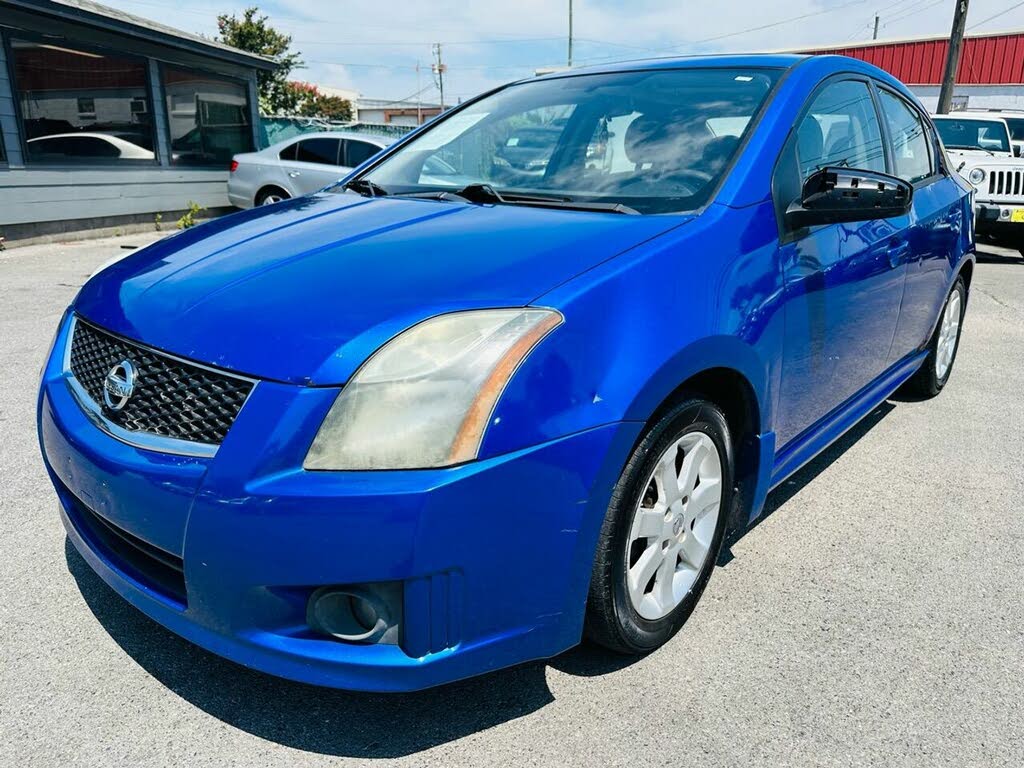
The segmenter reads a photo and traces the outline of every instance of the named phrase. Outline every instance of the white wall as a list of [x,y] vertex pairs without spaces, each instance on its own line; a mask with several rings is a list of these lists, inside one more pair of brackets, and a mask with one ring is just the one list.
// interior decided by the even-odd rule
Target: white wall
[[[1019,109],[1024,110],[1024,85],[1005,85],[991,86],[969,85],[959,85],[954,88],[954,100],[967,97],[967,108],[994,109]],[[930,112],[934,112],[937,107],[940,86],[909,86],[910,90],[920,99],[922,103]]]

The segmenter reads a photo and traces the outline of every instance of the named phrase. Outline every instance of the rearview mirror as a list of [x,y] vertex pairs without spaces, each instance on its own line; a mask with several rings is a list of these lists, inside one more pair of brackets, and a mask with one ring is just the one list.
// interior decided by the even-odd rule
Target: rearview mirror
[[800,199],[792,203],[786,211],[786,218],[792,228],[799,228],[823,224],[863,221],[895,217],[909,212],[913,190],[912,186],[899,178],[883,173],[839,167],[826,167],[811,174],[804,183]]

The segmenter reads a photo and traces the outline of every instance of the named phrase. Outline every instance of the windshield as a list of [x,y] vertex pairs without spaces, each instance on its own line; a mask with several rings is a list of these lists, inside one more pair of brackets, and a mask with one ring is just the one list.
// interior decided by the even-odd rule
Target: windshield
[[705,203],[724,174],[753,118],[777,79],[779,70],[714,68],[668,70],[573,76],[515,84],[440,120],[361,179],[389,195],[465,189],[471,185],[488,185],[500,194],[502,202],[515,203],[517,194],[551,198],[567,206],[577,203],[621,204],[641,213],[658,213],[693,209]]
[[1024,118],[1003,118],[1009,128],[1011,136],[1014,141],[1024,141]]
[[992,152],[1010,153],[1010,143],[1006,124],[998,120],[988,120],[944,118],[935,118],[935,124],[944,146],[948,149],[980,149]]

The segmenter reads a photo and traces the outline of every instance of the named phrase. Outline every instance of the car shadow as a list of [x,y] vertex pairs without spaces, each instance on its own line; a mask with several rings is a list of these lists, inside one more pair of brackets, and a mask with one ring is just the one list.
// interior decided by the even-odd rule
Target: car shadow
[[213,717],[263,739],[305,751],[335,756],[370,758],[398,758],[481,731],[539,710],[554,699],[546,683],[544,663],[534,662],[421,692],[397,694],[375,694],[334,690],[288,681],[257,672],[212,654],[171,633],[120,598],[93,571],[68,540],[64,543],[67,565],[93,615],[120,647],[161,684]]
[[865,435],[895,409],[894,401],[898,401],[903,396],[895,394],[874,409],[860,421],[813,459],[768,494],[762,514],[748,526],[736,532],[725,541],[716,565],[725,566],[734,559],[732,547],[768,519],[780,508],[861,439]]
[[1011,264],[1024,266],[1024,252],[1018,251],[1008,248],[997,246],[989,243],[979,242],[976,247],[976,255],[978,263],[983,264]]
[[[368,758],[402,757],[479,732],[537,711],[554,700],[546,679],[547,666],[572,676],[595,677],[623,669],[639,660],[585,643],[545,662],[533,662],[421,692],[398,694],[374,694],[327,689],[280,679],[247,668],[210,653],[168,631],[123,600],[99,578],[66,539],[65,555],[68,568],[91,612],[119,646],[161,684],[205,712],[230,725],[267,740],[293,748],[326,755]],[[726,543],[717,565],[725,565],[733,558],[729,548],[766,519],[847,450],[895,407],[887,401],[767,497],[764,516]]]

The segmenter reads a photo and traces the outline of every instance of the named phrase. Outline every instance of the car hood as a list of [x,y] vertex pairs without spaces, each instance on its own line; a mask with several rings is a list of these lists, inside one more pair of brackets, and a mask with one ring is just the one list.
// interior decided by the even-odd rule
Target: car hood
[[428,200],[385,198],[367,199],[351,194],[323,193],[228,216],[164,239],[109,267],[84,285],[74,308],[83,317],[118,334],[190,359],[268,379],[307,384],[342,384],[376,348],[407,327],[436,314],[460,309],[526,305],[548,290],[607,259],[690,220],[684,216],[636,216],[511,206],[486,206]]
[[1020,164],[1021,159],[1008,154],[1004,155],[993,155],[983,150],[967,149],[947,149],[947,155],[976,164],[980,161],[996,164]]

